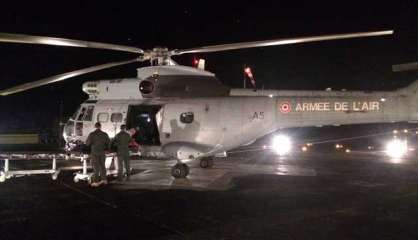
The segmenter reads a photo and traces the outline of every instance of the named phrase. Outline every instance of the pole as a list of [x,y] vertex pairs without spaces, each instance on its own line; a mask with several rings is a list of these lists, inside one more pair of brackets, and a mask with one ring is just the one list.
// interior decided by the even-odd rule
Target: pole
[[9,171],[9,159],[7,158],[6,157],[5,162],[4,171],[6,175],[7,175],[7,174]]
[[52,166],[52,170],[56,171],[56,157],[57,156],[53,155],[53,161]]
[[81,159],[81,160],[83,163],[83,171],[82,169],[83,175],[85,175],[87,174],[87,161],[84,155],[85,154],[82,154]]
[[246,65],[243,65],[243,71],[244,69],[243,74],[243,87],[245,90],[246,86],[246,75],[245,71]]
[[58,146],[60,149],[63,145],[63,135],[62,133],[64,129],[63,128],[64,125],[63,120],[63,101],[61,98],[59,105],[59,118],[58,135]]

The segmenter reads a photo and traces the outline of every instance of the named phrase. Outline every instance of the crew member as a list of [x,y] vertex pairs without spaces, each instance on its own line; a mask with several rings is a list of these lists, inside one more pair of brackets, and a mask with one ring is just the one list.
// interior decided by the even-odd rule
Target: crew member
[[126,127],[125,125],[121,125],[121,130],[115,137],[115,138],[114,142],[117,149],[118,165],[118,180],[121,181],[123,180],[123,166],[125,166],[125,170],[127,178],[128,181],[130,177],[130,173],[129,152],[129,142],[130,144],[132,138],[130,134],[126,131]]
[[107,185],[107,180],[105,164],[105,151],[109,149],[110,141],[108,134],[102,131],[100,122],[97,122],[95,125],[96,130],[90,133],[86,141],[86,145],[91,146],[91,160],[93,168],[92,184],[90,185],[93,187],[97,187],[101,185]]
[[130,134],[131,138],[131,140],[129,144],[129,149],[133,152],[135,152],[139,154],[139,155],[141,154],[140,150],[140,146],[136,140],[139,139],[138,132],[134,129],[136,128],[132,128],[127,132]]

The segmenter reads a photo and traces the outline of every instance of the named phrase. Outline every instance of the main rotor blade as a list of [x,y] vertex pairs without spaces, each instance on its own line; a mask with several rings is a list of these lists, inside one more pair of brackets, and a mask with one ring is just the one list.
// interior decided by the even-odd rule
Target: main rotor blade
[[93,72],[113,67],[140,61],[141,60],[137,58],[135,59],[125,61],[109,63],[104,64],[90,67],[69,72],[53,76],[32,82],[23,84],[10,88],[4,90],[0,90],[0,96],[5,96],[16,93],[20,92],[39,87],[45,85],[53,83],[62,81],[66,79]]
[[392,71],[395,72],[402,72],[407,71],[418,70],[418,62],[411,62],[413,63],[408,63],[393,65],[392,67]]
[[76,47],[91,48],[112,50],[129,52],[136,53],[141,53],[145,52],[142,49],[134,47],[121,45],[103,43],[86,41],[69,39],[52,37],[36,36],[20,34],[0,33],[0,42],[20,43],[31,44],[39,44],[48,45],[63,46]]
[[181,50],[174,50],[171,55],[179,55],[189,53],[202,53],[222,51],[242,49],[248,48],[263,47],[281,45],[285,45],[303,43],[312,42],[333,40],[353,38],[368,37],[375,36],[388,35],[393,34],[393,30],[388,30],[384,31],[362,32],[341,34],[325,35],[313,36],[292,38],[282,39],[277,39],[261,41],[244,42],[238,43],[227,44],[208,46],[187,49]]

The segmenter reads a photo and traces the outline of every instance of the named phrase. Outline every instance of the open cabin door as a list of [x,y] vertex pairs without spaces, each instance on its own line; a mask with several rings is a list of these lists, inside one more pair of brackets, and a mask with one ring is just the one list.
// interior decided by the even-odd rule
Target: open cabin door
[[142,145],[157,146],[161,145],[158,127],[160,123],[161,119],[158,119],[157,115],[161,109],[161,105],[132,105],[128,107],[127,124],[127,130],[134,129],[135,131],[133,137],[138,144]]

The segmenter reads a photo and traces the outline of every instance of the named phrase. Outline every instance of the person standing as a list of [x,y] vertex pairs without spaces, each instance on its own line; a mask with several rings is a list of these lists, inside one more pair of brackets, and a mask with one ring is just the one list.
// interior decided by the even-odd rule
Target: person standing
[[105,164],[105,151],[109,149],[110,145],[110,140],[108,134],[102,131],[100,122],[97,122],[95,125],[96,130],[90,133],[86,141],[86,145],[91,146],[91,160],[93,168],[92,184],[90,185],[93,187],[97,187],[101,185],[107,185],[107,178]]
[[130,177],[130,173],[129,152],[129,143],[131,142],[132,138],[130,134],[126,131],[126,125],[121,125],[120,129],[122,130],[115,136],[115,138],[114,143],[117,149],[118,167],[118,180],[121,181],[123,180],[123,165],[125,168],[127,179],[128,181]]

